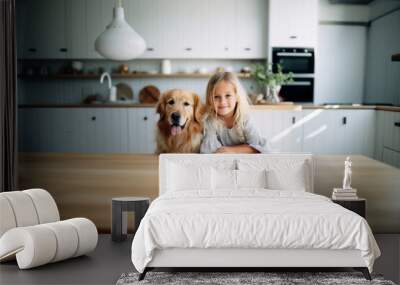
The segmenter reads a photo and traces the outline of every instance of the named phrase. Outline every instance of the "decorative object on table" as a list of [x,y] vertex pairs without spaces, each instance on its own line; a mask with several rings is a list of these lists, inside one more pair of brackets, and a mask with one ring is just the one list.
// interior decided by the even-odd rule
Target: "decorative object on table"
[[72,73],[77,74],[81,74],[83,71],[83,62],[79,61],[72,61],[71,65],[72,69]]
[[108,86],[109,90],[108,97],[110,102],[115,102],[116,100],[116,87],[114,86],[112,86],[112,82],[110,74],[106,72],[105,72],[101,75],[100,79],[100,83],[103,83],[104,78],[107,77],[108,81]]
[[256,105],[257,104],[265,104],[266,102],[265,98],[264,100],[264,95],[262,94],[249,94],[249,97],[252,103],[252,104]]
[[86,254],[94,250],[97,246],[98,236],[97,228],[93,222],[85,218],[76,218],[60,221],[60,215],[56,204],[50,193],[43,189],[28,189],[30,190],[5,192],[0,193],[0,206],[1,212],[0,235],[0,262],[3,261],[16,259],[20,269],[27,269],[75,257]]
[[332,199],[343,200],[353,200],[358,199],[357,193],[357,189],[352,188],[351,185],[352,171],[351,166],[352,168],[352,162],[349,156],[345,159],[344,166],[344,176],[343,181],[342,188],[334,188],[332,196]]
[[240,72],[246,74],[250,74],[251,72],[251,67],[247,66],[246,66],[242,68]]
[[223,67],[217,67],[216,70],[216,72],[225,72],[225,68]]
[[97,103],[99,102],[98,97],[98,95],[89,95],[81,102],[84,104],[92,104]]
[[204,67],[202,67],[198,69],[197,72],[197,73],[202,74],[207,74],[208,73],[208,69]]
[[40,68],[40,72],[39,72],[41,76],[47,76],[49,73],[48,68],[47,66],[43,66]]
[[126,239],[127,235],[127,212],[132,211],[135,215],[135,229],[136,231],[149,206],[150,202],[150,198],[144,197],[119,197],[117,198],[112,198],[112,224],[111,233],[113,241],[122,241]]
[[147,72],[147,73],[152,74],[156,74],[160,73],[156,70],[150,70],[148,71]]
[[268,103],[278,103],[281,101],[279,97],[279,92],[283,84],[289,83],[293,81],[293,74],[291,73],[283,74],[281,65],[278,64],[277,67],[278,72],[274,73],[272,71],[272,65],[256,64],[254,68],[251,73],[251,74],[256,80],[260,87],[265,90],[266,94],[266,98],[265,98]]
[[227,66],[225,69],[226,72],[234,72],[234,68],[231,66]]
[[35,75],[35,71],[34,67],[30,67],[25,70],[25,74],[29,76],[33,76]]
[[161,73],[164,74],[171,74],[172,72],[172,70],[171,61],[167,59],[163,59],[161,63]]
[[106,26],[106,30],[98,36],[95,42],[95,50],[104,57],[111,60],[131,60],[141,55],[146,50],[146,44],[143,38],[126,22],[124,14],[124,9],[122,6],[122,0],[117,0],[114,9],[112,22]]
[[133,101],[133,91],[131,87],[128,84],[124,83],[118,83],[116,86],[117,92],[117,96],[116,94],[117,100],[118,101]]
[[153,103],[157,103],[160,97],[161,93],[159,89],[155,86],[153,85],[149,85],[142,88],[139,93],[139,99],[140,103],[147,103],[151,104]]
[[119,67],[119,73],[122,74],[129,74],[129,65],[127,64],[121,64]]

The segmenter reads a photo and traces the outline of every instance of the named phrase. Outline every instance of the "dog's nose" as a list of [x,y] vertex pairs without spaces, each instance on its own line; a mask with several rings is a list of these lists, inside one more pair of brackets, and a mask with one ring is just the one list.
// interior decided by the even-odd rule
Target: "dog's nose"
[[171,118],[173,123],[175,123],[179,124],[180,118],[180,114],[177,112],[175,112],[171,114]]

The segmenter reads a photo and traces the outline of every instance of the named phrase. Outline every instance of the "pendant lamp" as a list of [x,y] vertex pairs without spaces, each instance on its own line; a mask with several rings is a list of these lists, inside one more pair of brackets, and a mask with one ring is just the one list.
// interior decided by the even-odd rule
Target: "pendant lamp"
[[126,22],[124,14],[124,9],[122,6],[122,0],[117,0],[113,13],[113,19],[104,32],[98,36],[95,42],[95,50],[101,55],[107,59],[124,61],[133,59],[141,55],[146,50],[146,44],[143,38]]

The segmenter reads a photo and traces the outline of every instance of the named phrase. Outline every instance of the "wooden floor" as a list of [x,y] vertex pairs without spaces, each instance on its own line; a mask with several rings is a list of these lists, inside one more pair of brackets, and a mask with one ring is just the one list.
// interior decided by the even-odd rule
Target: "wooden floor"
[[130,258],[132,237],[123,242],[112,242],[110,235],[99,235],[99,241],[96,250],[87,256],[83,256],[27,270],[19,270],[16,262],[9,262],[0,264],[0,285],[19,284],[85,284],[115,284],[122,273],[135,271]]

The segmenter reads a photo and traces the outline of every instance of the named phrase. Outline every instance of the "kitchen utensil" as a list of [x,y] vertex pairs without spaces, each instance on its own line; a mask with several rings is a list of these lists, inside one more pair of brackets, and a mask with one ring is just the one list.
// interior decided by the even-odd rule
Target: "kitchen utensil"
[[160,95],[160,91],[156,86],[152,85],[149,85],[144,87],[140,90],[139,97],[139,101],[142,103],[157,103],[159,99]]
[[164,74],[171,74],[172,71],[171,62],[170,60],[164,59],[163,61],[162,59],[161,68],[161,73]]
[[131,87],[125,83],[119,83],[116,85],[117,91],[117,101],[133,101],[133,91]]

